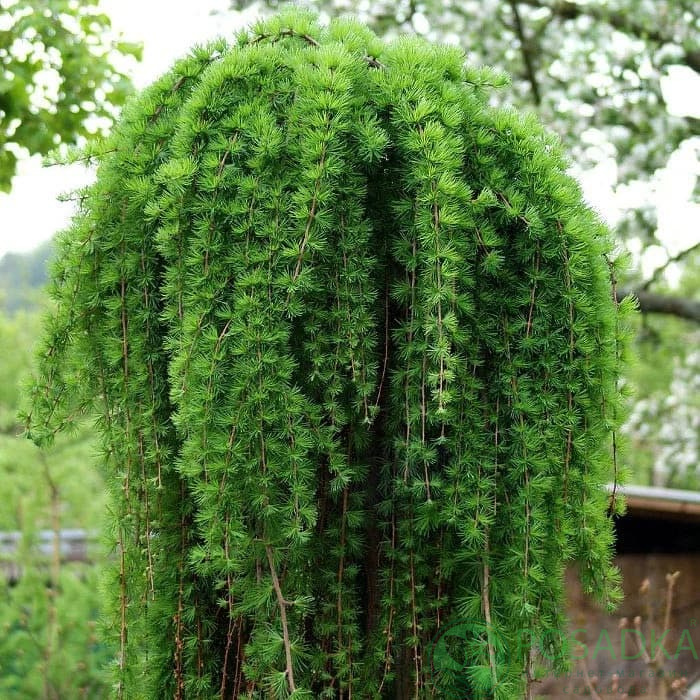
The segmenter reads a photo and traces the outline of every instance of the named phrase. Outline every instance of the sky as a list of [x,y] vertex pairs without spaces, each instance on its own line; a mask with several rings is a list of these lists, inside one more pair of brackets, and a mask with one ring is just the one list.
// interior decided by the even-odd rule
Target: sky
[[[659,235],[666,249],[651,248],[644,251],[641,260],[643,271],[647,275],[669,255],[673,255],[700,240],[700,205],[689,201],[696,177],[700,176],[700,138],[686,141],[671,157],[667,168],[659,172],[650,187],[623,187],[614,192],[618,170],[613,158],[604,159],[595,168],[577,173],[587,199],[612,226],[616,223],[623,207],[647,202],[657,205],[659,221]],[[112,19],[114,31],[123,33],[126,39],[143,43],[144,50],[143,61],[133,65],[132,75],[136,88],[143,88],[159,76],[194,44],[221,35],[231,36],[237,28],[250,24],[256,17],[255,9],[241,13],[228,10],[228,0],[102,0],[102,7]],[[21,159],[10,195],[0,194],[0,258],[7,252],[28,252],[69,224],[74,204],[58,201],[57,197],[89,182],[91,173],[80,165],[43,167],[40,157]],[[673,68],[662,86],[669,109],[678,114],[689,114],[700,118],[700,76],[679,65]]]

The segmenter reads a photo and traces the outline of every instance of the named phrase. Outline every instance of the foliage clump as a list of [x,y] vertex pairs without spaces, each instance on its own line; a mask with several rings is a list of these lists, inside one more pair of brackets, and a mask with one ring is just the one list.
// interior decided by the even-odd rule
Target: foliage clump
[[[586,590],[613,604],[618,580],[610,561],[613,536],[604,484],[614,477],[622,307],[614,300],[610,234],[584,203],[555,140],[530,117],[488,106],[490,90],[505,81],[488,70],[465,67],[461,51],[411,38],[385,44],[360,24],[339,20],[322,29],[311,15],[294,12],[260,23],[230,46],[223,41],[195,50],[130,104],[99,159],[98,174],[71,229],[62,236],[53,278],[56,312],[48,319],[28,433],[45,444],[79,412],[96,407],[115,513],[114,618],[117,697],[447,697],[451,691],[507,699],[529,694],[538,653],[563,665],[563,568],[577,560]],[[460,641],[459,666],[430,664],[431,639],[457,617],[476,621],[488,632]]]

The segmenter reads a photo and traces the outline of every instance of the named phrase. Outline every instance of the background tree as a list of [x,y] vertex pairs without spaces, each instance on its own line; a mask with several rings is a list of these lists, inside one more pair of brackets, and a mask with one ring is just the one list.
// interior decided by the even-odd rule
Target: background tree
[[[640,320],[637,332],[640,361],[631,368],[630,381],[641,389],[631,405],[631,413],[624,430],[628,438],[630,454],[634,460],[636,480],[640,483],[695,489],[699,486],[698,464],[700,459],[700,357],[697,350],[700,345],[700,328],[696,322],[661,313]],[[670,294],[665,293],[663,281],[655,283],[657,293],[654,298],[679,300],[689,305],[700,305],[700,256],[697,251],[692,251],[684,258],[683,271],[679,286]]]
[[92,135],[109,124],[131,89],[131,84],[120,64],[126,56],[139,57],[140,49],[137,45],[110,38],[110,19],[98,9],[98,0],[0,0],[0,64],[2,71],[0,78],[0,191],[9,191],[16,168],[18,152],[25,148],[30,154],[45,154],[63,143],[75,143],[80,137]]
[[[0,313],[7,316],[11,317],[20,312],[38,311],[46,306],[46,293],[45,289],[48,278],[48,267],[54,253],[54,246],[53,241],[49,240],[39,246],[34,250],[28,253],[8,253],[0,259]],[[33,338],[26,336],[30,343]]]
[[[114,610],[118,696],[199,698],[250,693],[258,697],[443,697],[452,692],[497,698],[532,697],[538,651],[563,666],[563,572],[566,561],[577,560],[585,590],[612,606],[620,593],[611,560],[615,505],[602,486],[617,475],[615,432],[621,416],[618,383],[629,303],[619,303],[614,293],[616,269],[609,232],[584,204],[556,141],[532,119],[487,103],[500,75],[464,65],[463,52],[414,40],[385,44],[360,24],[340,21],[322,29],[308,13],[290,12],[240,34],[234,47],[223,41],[195,50],[129,105],[101,154],[98,174],[71,229],[61,236],[51,287],[57,310],[46,320],[28,425],[30,438],[45,446],[82,410],[98,409],[104,459],[115,512]],[[429,640],[457,615],[479,622],[485,635],[461,639],[462,667],[429,668]]]
[[[5,545],[0,550],[0,696],[9,700],[72,700],[76,698],[99,700],[108,694],[109,680],[105,668],[113,653],[98,625],[101,604],[99,583],[103,553],[97,542],[99,529],[104,520],[106,502],[102,477],[94,465],[95,446],[91,431],[82,425],[73,436],[62,436],[52,449],[43,451],[18,438],[17,414],[20,408],[21,386],[31,368],[33,342],[40,326],[40,316],[17,310],[12,319],[0,314],[0,345],[3,349],[3,360],[0,366],[0,478],[3,506],[0,510],[0,529]],[[64,529],[81,529],[88,540],[88,561],[64,562],[57,548]],[[42,533],[50,533],[48,540]]]
[[[101,547],[90,547],[90,562],[63,563],[59,549],[61,530],[79,528],[92,540],[103,519],[105,504],[102,476],[92,467],[94,448],[89,428],[79,423],[73,436],[60,438],[53,449],[40,452],[18,438],[17,414],[20,407],[20,384],[30,365],[39,318],[26,310],[41,306],[50,244],[30,256],[7,255],[0,263],[0,345],[3,349],[0,382],[0,481],[3,485],[3,507],[0,511],[0,531],[18,536],[17,547],[3,552],[0,567],[0,696],[14,700],[80,698],[103,698],[108,691],[104,667],[112,652],[102,640],[97,623],[100,605],[98,579]],[[125,72],[127,58],[141,54],[138,46],[110,38],[110,19],[99,11],[97,0],[0,0],[0,191],[8,191],[21,153],[44,154],[61,144],[76,143],[106,128],[132,88]],[[42,531],[51,533],[52,553],[49,557],[38,549]]]

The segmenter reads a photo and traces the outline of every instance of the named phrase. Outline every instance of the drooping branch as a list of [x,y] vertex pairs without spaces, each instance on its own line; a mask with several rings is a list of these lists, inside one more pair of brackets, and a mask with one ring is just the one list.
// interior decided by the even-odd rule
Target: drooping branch
[[290,603],[284,598],[275,566],[271,547],[267,544],[266,552],[274,589],[277,598],[283,634],[283,640],[285,653],[287,682],[292,693],[296,690],[294,678],[291,647],[291,643],[287,618],[286,609]]

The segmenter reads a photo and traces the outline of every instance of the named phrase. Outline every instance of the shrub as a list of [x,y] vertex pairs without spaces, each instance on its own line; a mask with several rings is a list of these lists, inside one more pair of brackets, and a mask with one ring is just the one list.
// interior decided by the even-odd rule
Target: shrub
[[[43,444],[77,412],[96,406],[115,510],[114,609],[118,697],[449,697],[451,692],[498,699],[530,695],[539,639],[546,656],[563,665],[563,571],[567,560],[577,560],[586,590],[613,606],[620,590],[611,560],[613,532],[604,485],[617,469],[614,434],[620,410],[617,383],[626,306],[615,301],[610,234],[585,204],[555,140],[530,117],[488,106],[490,90],[506,81],[489,70],[465,67],[461,51],[406,37],[386,45],[361,25],[342,20],[321,29],[312,16],[296,11],[260,23],[231,46],[222,41],[194,51],[125,108],[120,124],[99,155],[98,182],[84,194],[81,212],[62,238],[52,286],[58,309],[48,320],[28,432]],[[458,642],[459,664],[437,668],[430,660],[431,639],[457,617],[482,625],[484,633]]]

